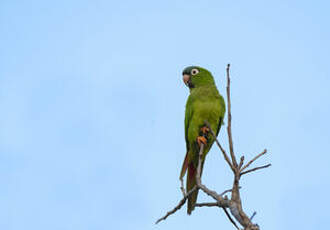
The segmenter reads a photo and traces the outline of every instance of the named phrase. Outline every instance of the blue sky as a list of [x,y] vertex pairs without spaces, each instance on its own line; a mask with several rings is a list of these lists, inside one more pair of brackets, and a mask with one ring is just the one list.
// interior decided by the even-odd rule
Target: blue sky
[[[199,65],[209,69],[213,73],[220,92],[225,93],[225,64],[232,63],[232,100],[234,145],[238,155],[244,154],[247,160],[266,148],[270,151],[258,164],[273,163],[271,168],[245,176],[242,180],[243,205],[248,213],[258,212],[254,220],[264,229],[323,229],[327,227],[330,185],[330,158],[328,146],[330,138],[329,65],[330,54],[329,3],[324,1],[129,1],[4,1],[0,3],[0,171],[0,228],[9,230],[30,229],[36,230],[43,229],[98,229],[234,229],[221,211],[214,208],[196,210],[190,217],[184,209],[157,226],[154,221],[175,205],[181,197],[178,178],[185,151],[183,124],[185,103],[189,92],[182,82],[181,73],[185,66]],[[203,177],[204,184],[220,192],[231,187],[232,176],[218,150],[214,147],[208,156]],[[224,128],[218,138],[226,145]],[[209,200],[206,196],[200,195],[199,200]]]

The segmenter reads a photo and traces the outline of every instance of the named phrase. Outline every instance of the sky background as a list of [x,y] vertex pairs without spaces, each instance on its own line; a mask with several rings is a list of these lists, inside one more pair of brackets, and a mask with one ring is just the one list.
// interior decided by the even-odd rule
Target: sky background
[[[185,153],[184,130],[184,110],[189,91],[182,82],[182,69],[190,65],[200,65],[212,71],[221,94],[225,92],[225,66],[231,62],[233,133],[235,149],[238,157],[244,154],[247,161],[267,147],[269,153],[257,162],[256,166],[272,162],[272,167],[243,177],[241,181],[243,205],[249,215],[257,211],[254,221],[264,229],[272,230],[311,229],[327,229],[329,220],[330,166],[329,144],[330,140],[330,64],[329,1],[323,1],[157,1],[27,1],[1,0],[0,6],[0,230],[72,230],[135,229],[139,230],[212,229],[234,229],[221,210],[214,208],[197,209],[191,216],[187,216],[185,208],[158,225],[153,223],[177,204],[181,197],[178,176]],[[215,145],[208,155],[203,174],[203,183],[220,193],[231,186],[233,176]],[[225,133],[223,128],[218,139],[227,147]],[[206,201],[210,199],[200,193],[199,200]]]

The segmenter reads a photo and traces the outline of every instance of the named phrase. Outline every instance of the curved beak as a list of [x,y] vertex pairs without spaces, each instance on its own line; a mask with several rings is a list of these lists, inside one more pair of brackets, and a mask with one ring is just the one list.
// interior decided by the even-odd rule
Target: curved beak
[[189,87],[190,75],[186,74],[183,74],[183,80],[185,84],[185,85]]

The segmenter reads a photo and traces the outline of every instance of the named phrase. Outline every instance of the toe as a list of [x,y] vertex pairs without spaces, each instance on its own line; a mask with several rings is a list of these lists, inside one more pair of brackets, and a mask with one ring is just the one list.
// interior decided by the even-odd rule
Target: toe
[[207,143],[207,139],[205,137],[201,136],[199,136],[198,138],[197,136],[197,141],[199,146],[201,146],[202,142],[205,146]]

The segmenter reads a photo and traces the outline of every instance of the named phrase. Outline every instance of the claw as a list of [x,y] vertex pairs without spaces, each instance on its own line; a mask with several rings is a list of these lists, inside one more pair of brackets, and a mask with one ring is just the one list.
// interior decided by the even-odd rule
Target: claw
[[201,129],[201,131],[203,134],[207,134],[210,130],[207,126],[203,126]]
[[207,139],[206,138],[202,136],[198,136],[197,138],[197,142],[200,147],[202,143],[205,145],[207,144]]

